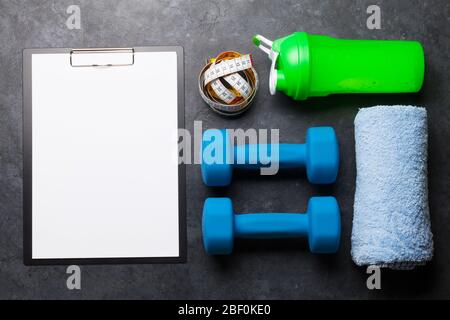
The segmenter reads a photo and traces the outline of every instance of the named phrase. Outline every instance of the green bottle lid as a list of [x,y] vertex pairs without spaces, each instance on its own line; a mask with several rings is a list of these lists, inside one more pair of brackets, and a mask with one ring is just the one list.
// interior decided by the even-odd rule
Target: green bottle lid
[[270,94],[275,95],[276,91],[282,91],[290,96],[294,96],[301,100],[306,99],[308,95],[309,79],[309,60],[308,41],[307,34],[303,32],[298,32],[288,36],[272,41],[260,35],[255,35],[252,42],[263,51],[267,53],[272,62],[270,71],[269,82]]

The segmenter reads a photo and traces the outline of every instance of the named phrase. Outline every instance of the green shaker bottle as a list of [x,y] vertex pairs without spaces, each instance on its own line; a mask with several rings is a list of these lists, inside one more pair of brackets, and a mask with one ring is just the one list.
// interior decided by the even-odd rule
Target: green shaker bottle
[[275,94],[276,90],[282,91],[296,100],[303,100],[309,97],[326,96],[330,94],[345,93],[402,93],[419,91],[423,83],[424,71],[424,53],[421,44],[416,41],[386,40],[356,40],[338,39],[323,35],[313,35],[302,32],[297,32],[272,42],[259,34],[254,37],[253,42],[262,50],[267,53],[272,61],[269,81],[271,94]]

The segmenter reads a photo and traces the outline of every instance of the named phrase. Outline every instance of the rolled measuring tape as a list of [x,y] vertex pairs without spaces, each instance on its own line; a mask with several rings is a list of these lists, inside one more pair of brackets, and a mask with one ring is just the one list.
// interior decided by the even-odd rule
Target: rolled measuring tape
[[228,51],[219,54],[216,58],[208,59],[206,64],[199,74],[198,84],[200,93],[203,99],[214,111],[227,116],[231,116],[239,114],[245,111],[249,108],[258,88],[259,82],[257,73],[253,66],[254,65],[250,54],[242,55],[238,52]]

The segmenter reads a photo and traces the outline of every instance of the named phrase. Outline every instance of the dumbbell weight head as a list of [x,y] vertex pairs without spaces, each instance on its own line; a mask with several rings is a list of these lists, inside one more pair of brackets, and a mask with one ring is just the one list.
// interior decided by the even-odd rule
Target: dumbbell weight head
[[201,166],[202,177],[205,184],[209,186],[225,186],[231,183],[233,168],[233,159],[230,158],[232,154],[231,145],[229,142],[229,136],[226,129],[210,129],[205,131],[202,137],[202,145],[200,157],[202,159]]
[[335,182],[337,176],[339,165],[339,148],[336,134],[332,127],[312,127],[307,130],[306,141],[306,170],[308,179],[311,183],[322,184],[327,184]]
[[231,253],[233,249],[234,239],[234,213],[231,198],[207,198],[204,204],[202,223],[202,228],[203,240],[205,251],[209,254],[225,255]]
[[339,249],[341,231],[340,210],[337,202],[334,197],[313,197],[309,199],[307,212],[309,223],[308,236],[310,251],[314,253],[334,253]]
[[[267,238],[290,237],[299,237],[304,235],[308,236],[310,250],[314,253],[333,253],[337,251],[340,241],[340,212],[338,204],[334,197],[312,197],[308,204],[308,212],[305,214],[261,214],[264,218],[268,217],[270,221],[268,226],[264,227],[263,235]],[[205,250],[208,254],[221,255],[232,253],[235,235],[235,220],[236,216],[234,212],[231,199],[227,198],[208,198],[205,202],[203,210],[203,219],[202,223],[203,239]],[[277,223],[288,217],[290,222],[284,224],[283,229],[277,229]],[[247,224],[247,226],[253,233],[258,226]],[[255,233],[251,234],[239,234],[243,237],[254,237]],[[239,216],[256,217],[259,215],[251,214],[244,214]]]

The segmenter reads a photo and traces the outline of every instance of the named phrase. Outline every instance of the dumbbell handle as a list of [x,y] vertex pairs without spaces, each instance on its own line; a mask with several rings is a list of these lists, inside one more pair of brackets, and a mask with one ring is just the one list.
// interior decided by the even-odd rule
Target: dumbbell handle
[[273,238],[287,238],[307,236],[309,227],[308,224],[308,214],[286,213],[255,213],[253,214],[235,214],[234,219],[234,233],[236,237],[247,238],[262,238],[266,239]]
[[[243,145],[234,146],[234,167],[246,169],[258,169],[265,166],[269,166],[271,164],[272,152],[275,152],[273,144],[247,144]],[[287,144],[277,144],[278,148],[278,164],[279,168],[289,168],[304,167],[306,156],[306,145],[302,144]]]

